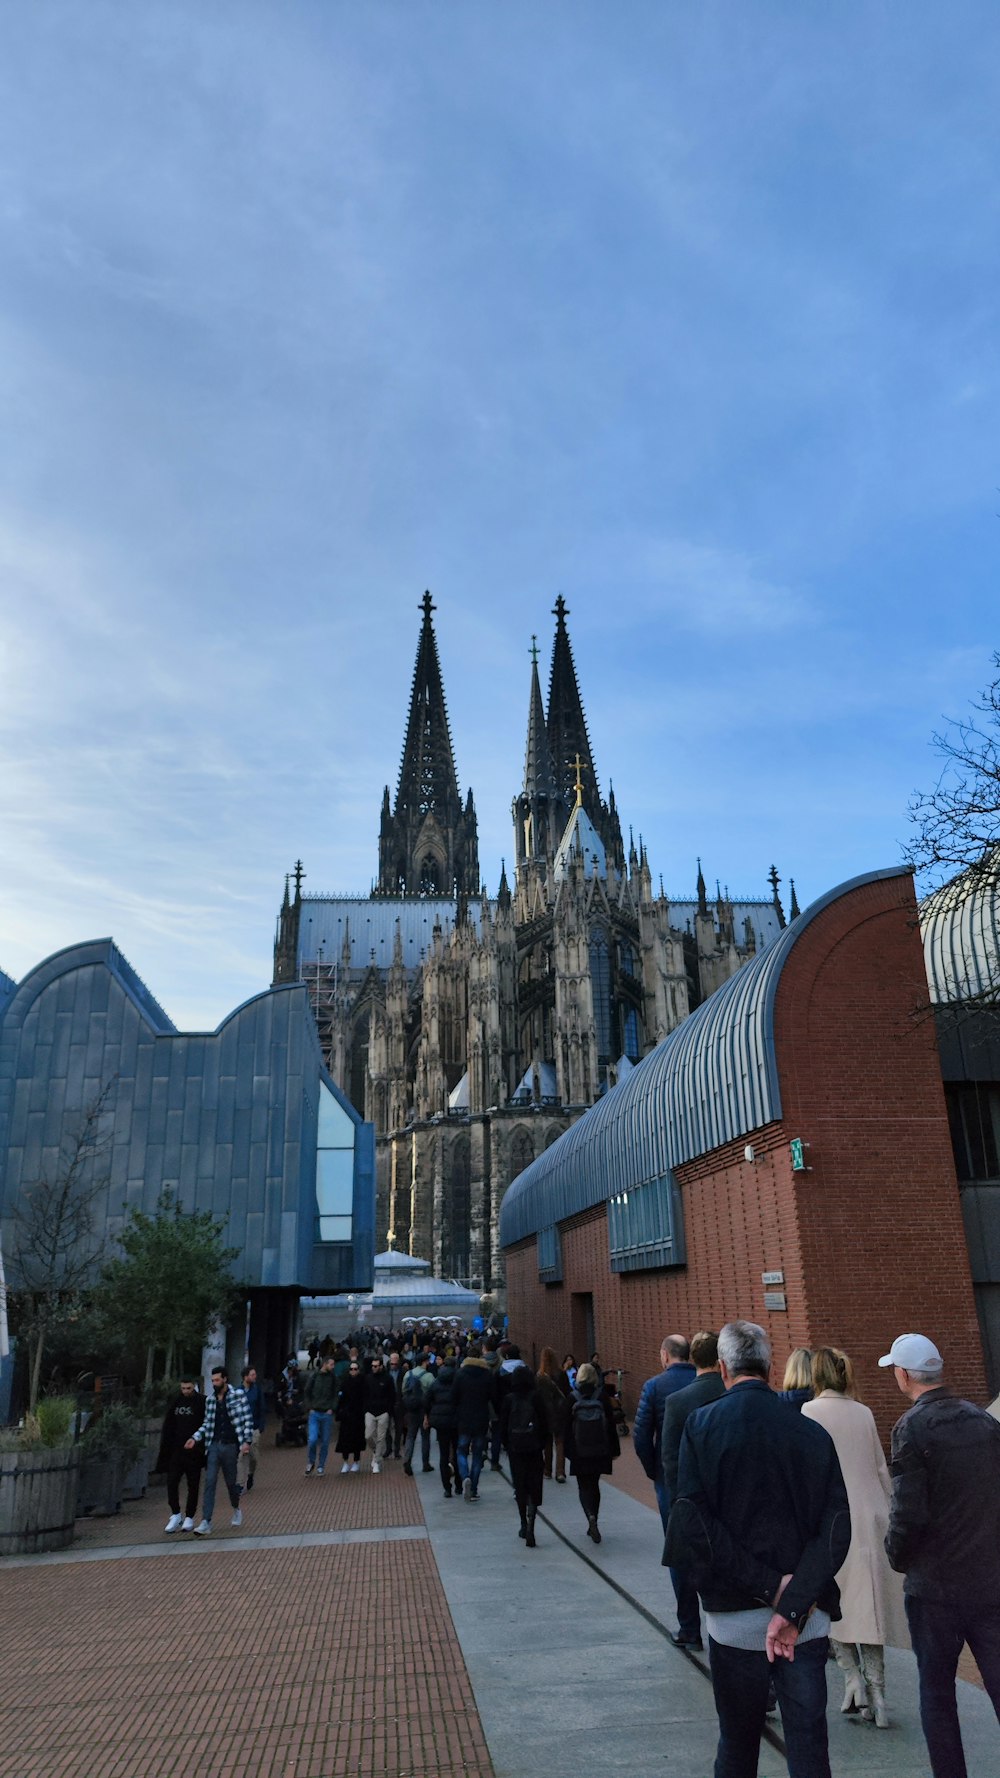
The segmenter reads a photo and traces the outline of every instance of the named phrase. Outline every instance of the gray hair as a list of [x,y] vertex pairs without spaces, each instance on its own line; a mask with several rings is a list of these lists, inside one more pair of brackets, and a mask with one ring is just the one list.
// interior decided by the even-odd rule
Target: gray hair
[[906,1369],[906,1375],[913,1381],[922,1384],[939,1384],[942,1380],[943,1366],[935,1370],[918,1370]]
[[762,1326],[746,1320],[736,1320],[726,1324],[721,1330],[718,1339],[719,1358],[731,1376],[746,1375],[758,1376],[766,1380],[771,1366],[771,1344]]

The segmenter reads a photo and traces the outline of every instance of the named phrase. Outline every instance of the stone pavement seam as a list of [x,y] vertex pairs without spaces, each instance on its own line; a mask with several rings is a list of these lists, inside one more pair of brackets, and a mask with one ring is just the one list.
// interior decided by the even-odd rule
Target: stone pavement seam
[[14,1568],[62,1565],[128,1559],[194,1557],[209,1548],[214,1552],[321,1547],[363,1543],[426,1540],[428,1533],[425,1525],[410,1525],[317,1532],[231,1537],[215,1542],[187,1537],[182,1541],[165,1544],[134,1544],[105,1546],[97,1549],[69,1550],[5,1558],[0,1563],[0,1574]]

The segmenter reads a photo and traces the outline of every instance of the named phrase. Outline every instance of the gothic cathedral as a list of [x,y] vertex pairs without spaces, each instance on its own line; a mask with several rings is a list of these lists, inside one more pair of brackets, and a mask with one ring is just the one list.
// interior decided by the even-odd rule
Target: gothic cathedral
[[503,1281],[496,1234],[500,1202],[511,1180],[690,1012],[778,932],[784,921],[774,869],[771,899],[735,903],[719,889],[710,903],[699,862],[695,899],[677,902],[654,890],[644,845],[625,847],[613,790],[603,800],[584,716],[562,597],[558,601],[546,709],[533,647],[523,785],[513,804],[515,877],[512,888],[504,867],[495,896],[480,881],[475,805],[459,790],[430,599],[426,593],[395,805],[386,786],[382,804],[377,887],[369,897],[303,895],[301,864],[286,884],[274,949],[274,984],[302,980],[308,987],[330,1073],[376,1130],[378,1166],[376,1243],[430,1259],[436,1273],[488,1291]]

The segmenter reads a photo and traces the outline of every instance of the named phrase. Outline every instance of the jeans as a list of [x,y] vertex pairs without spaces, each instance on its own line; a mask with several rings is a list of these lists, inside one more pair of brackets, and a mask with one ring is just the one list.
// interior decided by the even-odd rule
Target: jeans
[[387,1444],[389,1419],[388,1412],[376,1415],[366,1411],[365,1420],[366,1444],[373,1462],[378,1461],[384,1456]]
[[[678,1632],[681,1637],[689,1640],[702,1638],[698,1595],[696,1589],[683,1570],[671,1567],[669,1571],[677,1604]],[[661,1474],[653,1480],[664,1533],[666,1534],[672,1502],[670,1492]]]
[[457,1465],[459,1477],[463,1485],[467,1477],[471,1482],[471,1493],[476,1496],[484,1459],[487,1435],[483,1433],[468,1433],[459,1432],[457,1443]]
[[328,1459],[333,1423],[332,1411],[323,1412],[311,1409],[308,1420],[308,1446],[307,1459],[309,1464],[316,1464],[320,1470],[324,1470]]
[[237,1478],[239,1448],[236,1444],[213,1441],[208,1447],[203,1504],[203,1517],[208,1523],[212,1522],[219,1473],[221,1469],[231,1504],[234,1510],[239,1508],[241,1493]]
[[826,1715],[827,1701],[826,1664],[829,1646],[828,1637],[819,1637],[796,1648],[794,1662],[780,1657],[770,1664],[765,1653],[728,1647],[710,1640],[710,1663],[720,1734],[713,1778],[757,1778],[760,1739],[764,1725],[770,1680],[775,1681],[787,1754],[789,1778],[830,1778]]
[[904,1603],[918,1670],[921,1721],[934,1778],[968,1778],[956,1703],[956,1669],[961,1650],[966,1640],[978,1665],[985,1688],[1000,1719],[1000,1605],[945,1603],[906,1593]]
[[424,1425],[424,1412],[422,1408],[415,1413],[407,1409],[406,1418],[407,1433],[403,1453],[405,1462],[412,1466],[413,1457],[418,1431],[421,1439],[422,1462],[425,1467],[430,1464],[430,1428]]

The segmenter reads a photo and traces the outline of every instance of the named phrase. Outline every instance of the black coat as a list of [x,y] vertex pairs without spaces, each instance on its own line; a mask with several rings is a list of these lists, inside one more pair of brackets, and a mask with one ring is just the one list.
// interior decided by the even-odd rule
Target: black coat
[[679,1452],[684,1426],[691,1413],[725,1395],[725,1386],[718,1371],[709,1371],[682,1389],[668,1396],[665,1401],[660,1445],[663,1479],[671,1499],[676,1494]]
[[834,1578],[847,1556],[851,1535],[849,1504],[836,1450],[826,1430],[774,1394],[763,1379],[751,1378],[732,1387],[724,1397],[689,1415],[681,1442],[677,1494],[670,1516],[664,1555],[669,1565],[687,1571],[708,1611],[738,1611],[772,1604],[784,1574],[793,1576],[781,1597],[781,1613],[797,1625],[815,1604],[839,1619],[839,1592]]
[[[181,1451],[188,1440],[203,1423],[205,1414],[205,1397],[196,1391],[190,1398],[179,1393],[167,1410],[161,1431],[160,1449],[156,1465],[158,1471],[166,1470],[171,1456]],[[197,1452],[188,1455],[201,1455]]]
[[987,1412],[941,1388],[922,1394],[892,1429],[891,1466],[893,1489],[885,1547],[892,1567],[906,1574],[905,1592],[943,1602],[995,1604],[1000,1594],[1000,1423]]
[[392,1381],[384,1368],[378,1374],[372,1369],[363,1375],[363,1399],[365,1411],[377,1417],[382,1414],[393,1415],[396,1399],[396,1392]]
[[365,1378],[359,1373],[345,1378],[336,1409],[336,1416],[339,1426],[339,1433],[335,1448],[343,1457],[361,1450],[365,1443]]
[[431,1427],[437,1431],[452,1431],[456,1428],[454,1394],[458,1371],[457,1366],[449,1359],[438,1369],[427,1399],[427,1411]]
[[452,1397],[456,1427],[459,1433],[474,1436],[485,1434],[489,1428],[490,1410],[495,1398],[495,1384],[493,1370],[483,1359],[469,1358],[462,1363],[455,1381]]
[[577,1399],[585,1401],[594,1399],[594,1395],[585,1396],[582,1391],[571,1400],[564,1441],[565,1454],[574,1476],[593,1477],[603,1474],[612,1475],[613,1463],[620,1454],[621,1449],[612,1404],[606,1393],[602,1391],[598,1398],[604,1408],[608,1434],[608,1453],[603,1459],[577,1457],[574,1430],[574,1407]]

